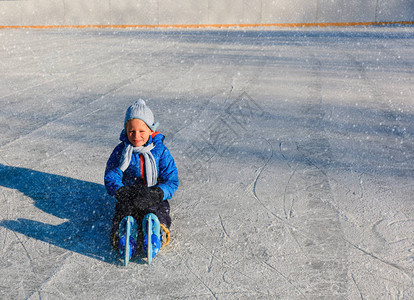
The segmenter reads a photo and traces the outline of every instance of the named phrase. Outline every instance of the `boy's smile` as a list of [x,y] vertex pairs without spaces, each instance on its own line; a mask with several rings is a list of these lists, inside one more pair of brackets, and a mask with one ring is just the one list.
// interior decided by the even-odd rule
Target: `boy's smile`
[[127,122],[126,127],[126,132],[128,139],[133,146],[136,147],[144,146],[147,142],[152,132],[152,130],[147,126],[145,122],[140,119],[132,119]]

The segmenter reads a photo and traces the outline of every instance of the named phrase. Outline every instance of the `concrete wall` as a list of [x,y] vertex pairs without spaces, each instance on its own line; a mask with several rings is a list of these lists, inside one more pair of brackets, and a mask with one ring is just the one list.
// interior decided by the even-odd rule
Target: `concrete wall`
[[414,21],[414,0],[87,0],[16,0],[12,1],[0,0],[0,26],[20,25],[45,26],[78,25],[178,25],[193,24],[228,24],[325,23],[365,22],[377,22]]

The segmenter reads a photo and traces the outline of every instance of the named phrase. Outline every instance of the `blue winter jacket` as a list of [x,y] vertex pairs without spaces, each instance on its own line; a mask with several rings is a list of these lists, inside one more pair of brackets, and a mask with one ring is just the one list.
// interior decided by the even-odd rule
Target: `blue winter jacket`
[[[116,192],[120,187],[133,185],[141,176],[141,161],[138,153],[133,153],[129,167],[123,172],[119,169],[120,160],[124,147],[124,142],[129,143],[128,139],[123,130],[120,137],[121,143],[117,145],[108,160],[104,176],[105,186],[109,195],[114,196]],[[167,147],[163,144],[164,136],[159,133],[154,133],[149,139],[146,145],[154,143],[155,147],[151,151],[154,157],[158,170],[158,182],[156,186],[160,187],[163,191],[164,195],[164,200],[170,199],[178,187],[178,172],[174,160]]]

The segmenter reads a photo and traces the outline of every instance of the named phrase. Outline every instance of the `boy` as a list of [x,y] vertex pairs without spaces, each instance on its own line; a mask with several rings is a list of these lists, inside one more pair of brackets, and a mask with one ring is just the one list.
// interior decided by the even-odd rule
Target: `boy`
[[[170,206],[168,201],[178,188],[178,174],[174,160],[166,146],[163,144],[164,136],[155,131],[159,124],[154,122],[154,116],[152,112],[146,105],[145,100],[139,99],[127,109],[124,122],[124,128],[120,136],[121,143],[114,149],[107,163],[104,180],[106,189],[109,194],[117,199],[110,238],[112,247],[117,250],[119,238],[118,230],[119,224],[125,216],[133,216],[140,227],[143,217],[148,213],[154,213],[158,218],[167,239],[164,243],[169,243],[169,229],[171,225]],[[142,242],[142,238],[140,234],[137,241]],[[141,234],[142,230],[137,230]]]

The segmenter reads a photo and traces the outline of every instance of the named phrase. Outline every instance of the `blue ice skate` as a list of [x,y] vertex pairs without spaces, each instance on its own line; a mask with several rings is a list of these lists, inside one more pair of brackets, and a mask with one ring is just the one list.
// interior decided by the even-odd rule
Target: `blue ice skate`
[[135,254],[136,250],[138,232],[138,228],[137,224],[135,220],[132,216],[126,216],[121,220],[119,227],[119,251],[121,255],[124,259],[124,265],[127,266],[132,256]]
[[155,214],[149,213],[144,217],[142,225],[143,233],[144,237],[143,244],[143,250],[146,255],[148,260],[148,264],[150,264],[152,260],[158,253],[161,247],[161,230],[160,223],[157,216]]

